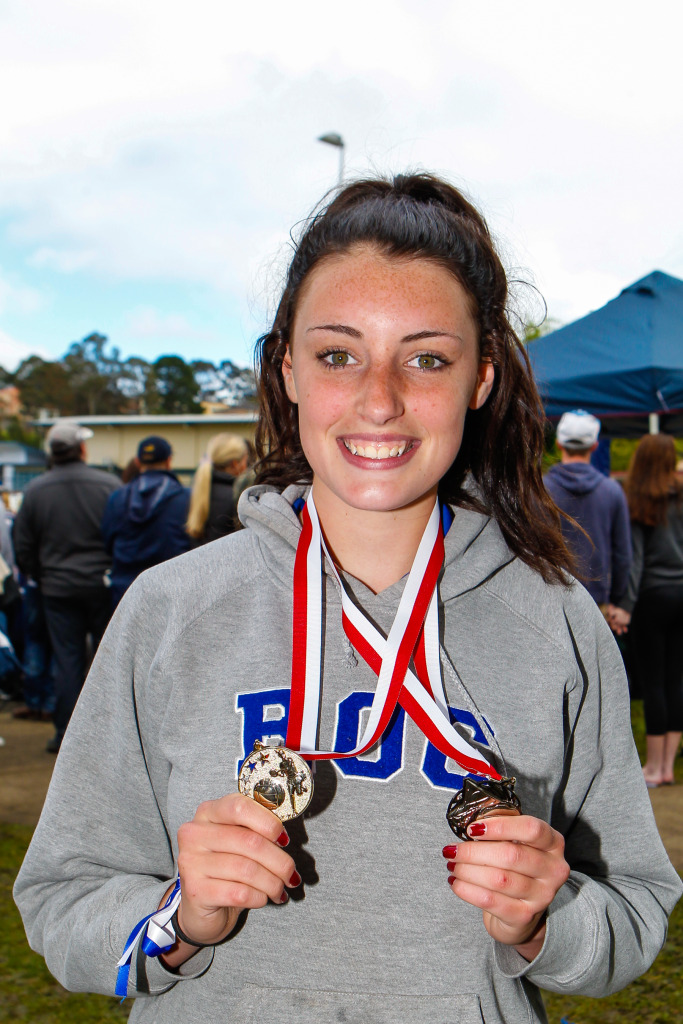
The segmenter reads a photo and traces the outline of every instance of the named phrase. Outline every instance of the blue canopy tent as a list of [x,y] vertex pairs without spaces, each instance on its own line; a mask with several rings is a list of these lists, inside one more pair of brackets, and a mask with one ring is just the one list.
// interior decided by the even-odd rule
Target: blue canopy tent
[[658,416],[656,427],[677,434],[683,433],[683,281],[659,271],[655,271],[625,289],[602,308],[531,343],[528,350],[547,416],[554,420],[567,410],[581,408],[599,417],[603,425],[603,437],[638,436],[653,428],[652,415]]

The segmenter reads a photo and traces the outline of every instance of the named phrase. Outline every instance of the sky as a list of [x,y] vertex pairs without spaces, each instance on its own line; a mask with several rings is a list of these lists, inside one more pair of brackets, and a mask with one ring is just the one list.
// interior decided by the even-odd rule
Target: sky
[[474,199],[489,223],[515,287],[514,296],[521,319],[541,321],[545,304],[553,322],[568,323],[615,297],[623,287],[657,269],[683,278],[683,205],[680,200],[683,141],[679,4],[654,0],[648,5],[581,0],[562,6],[538,0],[448,0],[347,0],[339,6],[296,0],[245,5],[217,0],[0,0],[0,364],[10,370],[31,353],[53,360],[93,330],[106,335],[122,354],[154,359],[163,354],[249,364],[254,341],[267,328],[290,252],[289,233],[338,180],[338,150],[316,139],[332,131],[344,137],[345,177],[421,168],[445,175]]

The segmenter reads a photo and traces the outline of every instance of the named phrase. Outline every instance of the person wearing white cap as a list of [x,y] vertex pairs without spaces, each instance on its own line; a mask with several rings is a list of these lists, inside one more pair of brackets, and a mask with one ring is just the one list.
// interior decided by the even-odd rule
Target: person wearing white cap
[[56,733],[46,749],[53,754],[57,752],[85,678],[87,636],[91,635],[93,647],[97,647],[110,617],[110,598],[103,577],[111,565],[100,530],[103,512],[109,495],[121,485],[115,476],[87,465],[85,443],[93,432],[72,420],[59,420],[48,430],[46,446],[53,468],[29,483],[14,525],[14,539],[17,565],[40,585],[46,621],[54,656],[56,707],[54,717]]
[[559,508],[583,527],[584,534],[564,518],[561,526],[566,542],[575,555],[584,585],[604,611],[617,604],[626,592],[631,559],[631,542],[628,510],[625,496],[620,485],[602,474],[591,465],[591,454],[597,447],[601,424],[596,417],[582,410],[563,413],[557,428],[557,443],[561,453],[562,462],[551,468],[545,477],[546,488]]

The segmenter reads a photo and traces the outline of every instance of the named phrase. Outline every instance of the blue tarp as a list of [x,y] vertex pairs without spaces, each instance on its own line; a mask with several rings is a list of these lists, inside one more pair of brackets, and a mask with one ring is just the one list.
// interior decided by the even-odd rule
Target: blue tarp
[[582,408],[598,416],[644,416],[652,412],[662,413],[683,410],[683,281],[658,270],[621,291],[620,295],[600,309],[531,343],[528,350],[547,415],[552,419],[571,409]]

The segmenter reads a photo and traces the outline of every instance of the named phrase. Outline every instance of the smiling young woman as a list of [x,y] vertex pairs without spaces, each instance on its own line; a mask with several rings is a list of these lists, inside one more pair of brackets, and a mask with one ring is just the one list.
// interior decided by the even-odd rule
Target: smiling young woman
[[600,996],[615,990],[648,968],[661,946],[681,886],[658,837],[630,730],[628,693],[618,649],[594,602],[570,574],[570,559],[541,477],[542,411],[526,357],[507,319],[507,280],[482,217],[452,185],[420,173],[353,183],[310,218],[296,247],[273,327],[257,344],[260,403],[258,484],[243,493],[238,512],[246,529],[143,574],[130,589],[105,636],[61,751],[46,806],[15,889],[30,940],[66,987],[112,992],[118,955],[117,993],[138,995],[130,1021],[237,1022],[273,1018],[297,1024],[339,1020],[413,1024],[546,1021],[538,987]]

